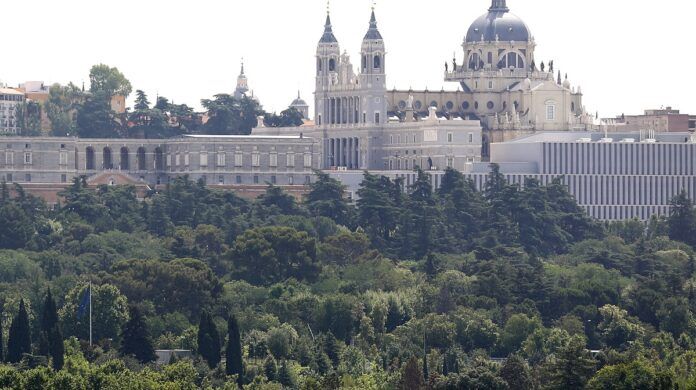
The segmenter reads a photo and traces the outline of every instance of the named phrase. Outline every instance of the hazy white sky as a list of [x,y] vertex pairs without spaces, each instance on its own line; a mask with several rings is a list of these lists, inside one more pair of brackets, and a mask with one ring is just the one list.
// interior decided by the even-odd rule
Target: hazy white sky
[[[320,0],[123,0],[115,2],[92,0],[34,0],[30,1],[2,1],[0,24],[4,36],[0,45],[0,80],[12,86],[28,80],[42,80],[48,83],[88,82],[88,71],[92,64],[103,63],[118,67],[133,84],[134,89],[144,89],[154,99],[156,92],[176,102],[200,107],[199,99],[234,90],[240,59],[244,57],[250,86],[269,112],[285,109],[300,88],[303,97],[313,106],[315,49],[322,32],[327,2]],[[567,74],[574,86],[582,85],[587,110],[606,116],[623,113],[640,113],[643,109],[670,105],[696,115],[696,69],[692,68],[696,53],[693,49],[695,2],[683,0],[664,0],[657,2],[626,0],[543,1],[508,0],[508,6],[527,23],[537,41],[536,62],[554,60],[556,68]],[[487,10],[491,0],[379,0],[376,9],[379,27],[387,46],[387,88],[457,89],[457,85],[442,82],[443,65],[456,52],[461,64],[461,43],[471,22]],[[368,27],[371,0],[331,0],[331,15],[335,34],[343,48],[356,60],[362,38]]]

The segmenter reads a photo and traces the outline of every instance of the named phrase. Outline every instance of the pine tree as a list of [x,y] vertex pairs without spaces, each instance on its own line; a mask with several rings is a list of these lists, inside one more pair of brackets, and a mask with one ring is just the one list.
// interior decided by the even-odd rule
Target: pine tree
[[197,337],[199,354],[205,359],[211,369],[216,367],[219,363],[221,359],[221,350],[219,333],[209,312],[205,311],[201,315]]
[[243,360],[240,336],[239,326],[235,316],[231,315],[228,320],[228,341],[226,353],[226,375],[238,375],[238,385],[242,386],[243,378]]
[[264,362],[264,373],[266,377],[269,381],[273,381],[277,380],[278,373],[278,369],[276,361],[270,353],[266,358]]
[[121,336],[122,340],[120,351],[123,355],[130,355],[134,356],[142,363],[147,363],[155,360],[156,356],[146,323],[140,311],[135,307],[129,307],[129,320],[123,327]]
[[20,302],[18,314],[14,318],[11,324],[8,338],[7,349],[7,362],[12,363],[17,363],[22,359],[22,355],[31,353],[31,339],[28,315],[23,298]]

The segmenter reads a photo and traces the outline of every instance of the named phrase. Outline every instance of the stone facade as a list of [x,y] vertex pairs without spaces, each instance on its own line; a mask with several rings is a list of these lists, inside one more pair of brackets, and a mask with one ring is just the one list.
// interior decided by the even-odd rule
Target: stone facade
[[[180,138],[161,140],[115,139],[86,139],[49,137],[29,138],[10,137],[2,139],[0,146],[0,173],[7,182],[28,183],[70,183],[73,178],[84,175],[91,177],[98,175],[104,184],[128,184],[122,180],[128,180],[153,186],[166,184],[173,177],[187,175],[193,180],[203,179],[211,185],[230,186],[275,184],[282,185],[300,185],[312,180],[313,169],[318,169],[321,159],[319,143],[307,137],[219,136],[189,136]],[[108,176],[109,172],[114,175],[111,181]]]
[[19,123],[17,115],[17,107],[25,101],[24,94],[13,89],[5,88],[0,88],[0,134],[16,134],[20,131],[19,127]]

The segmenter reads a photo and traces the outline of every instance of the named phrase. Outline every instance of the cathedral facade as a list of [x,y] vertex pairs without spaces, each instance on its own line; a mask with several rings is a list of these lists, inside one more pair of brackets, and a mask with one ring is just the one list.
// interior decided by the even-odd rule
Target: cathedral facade
[[[530,30],[522,20],[510,12],[505,0],[493,0],[487,12],[475,20],[468,29],[462,45],[463,55],[445,64],[443,76],[446,82],[458,84],[456,89],[435,91],[386,90],[387,64],[385,42],[377,26],[377,20],[373,9],[356,66],[346,52],[341,50],[328,14],[316,51],[315,106],[314,126],[301,129],[308,136],[323,139],[324,153],[324,168],[369,169],[391,170],[412,169],[414,163],[426,169],[442,169],[449,166],[466,171],[469,164],[489,157],[489,145],[541,131],[584,131],[593,128],[593,118],[584,110],[581,87],[573,87],[568,78],[555,68],[553,62],[537,62],[535,55],[536,42]],[[257,134],[282,134],[293,129],[254,129]],[[474,154],[471,147],[479,147]],[[472,133],[475,139],[470,143]]]

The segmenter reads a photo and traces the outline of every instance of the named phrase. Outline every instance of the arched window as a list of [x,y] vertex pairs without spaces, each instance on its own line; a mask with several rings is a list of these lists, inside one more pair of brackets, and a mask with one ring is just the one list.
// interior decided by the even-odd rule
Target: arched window
[[469,69],[472,70],[478,70],[482,68],[483,68],[484,64],[479,54],[477,53],[472,53],[469,58],[468,65]]
[[137,166],[138,170],[143,171],[147,169],[146,160],[146,152],[144,147],[140,147],[137,151],[137,157],[136,155],[137,162]]
[[375,55],[374,57],[373,64],[374,69],[381,69],[381,58],[379,55]]
[[95,168],[95,153],[93,148],[91,147],[87,147],[86,150],[86,170],[94,170]]
[[368,56],[364,55],[362,57],[362,68],[361,68],[363,71],[366,70],[367,66],[367,57]]
[[318,72],[321,72],[322,70],[322,60],[323,59],[319,58],[317,60],[317,68]]
[[113,169],[113,162],[111,149],[109,147],[105,147],[103,150],[103,169]]
[[573,102],[571,102],[571,112],[575,112],[575,103]]
[[129,152],[128,148],[124,147],[122,147],[120,151],[120,169],[122,170],[126,170],[126,171],[130,170],[129,157]]
[[462,104],[462,109],[464,110],[468,110],[470,106],[470,103],[466,101],[465,100]]
[[500,57],[499,66],[503,68],[510,68],[525,69],[525,61],[523,57],[519,53],[515,52],[507,52]]
[[329,61],[329,71],[333,72],[334,71],[336,70],[336,60],[332,58]]
[[488,64],[492,64],[493,62],[493,54],[494,53],[490,52],[488,54],[487,62]]
[[162,149],[158,146],[155,150],[155,170],[160,171],[164,170],[164,157]]

